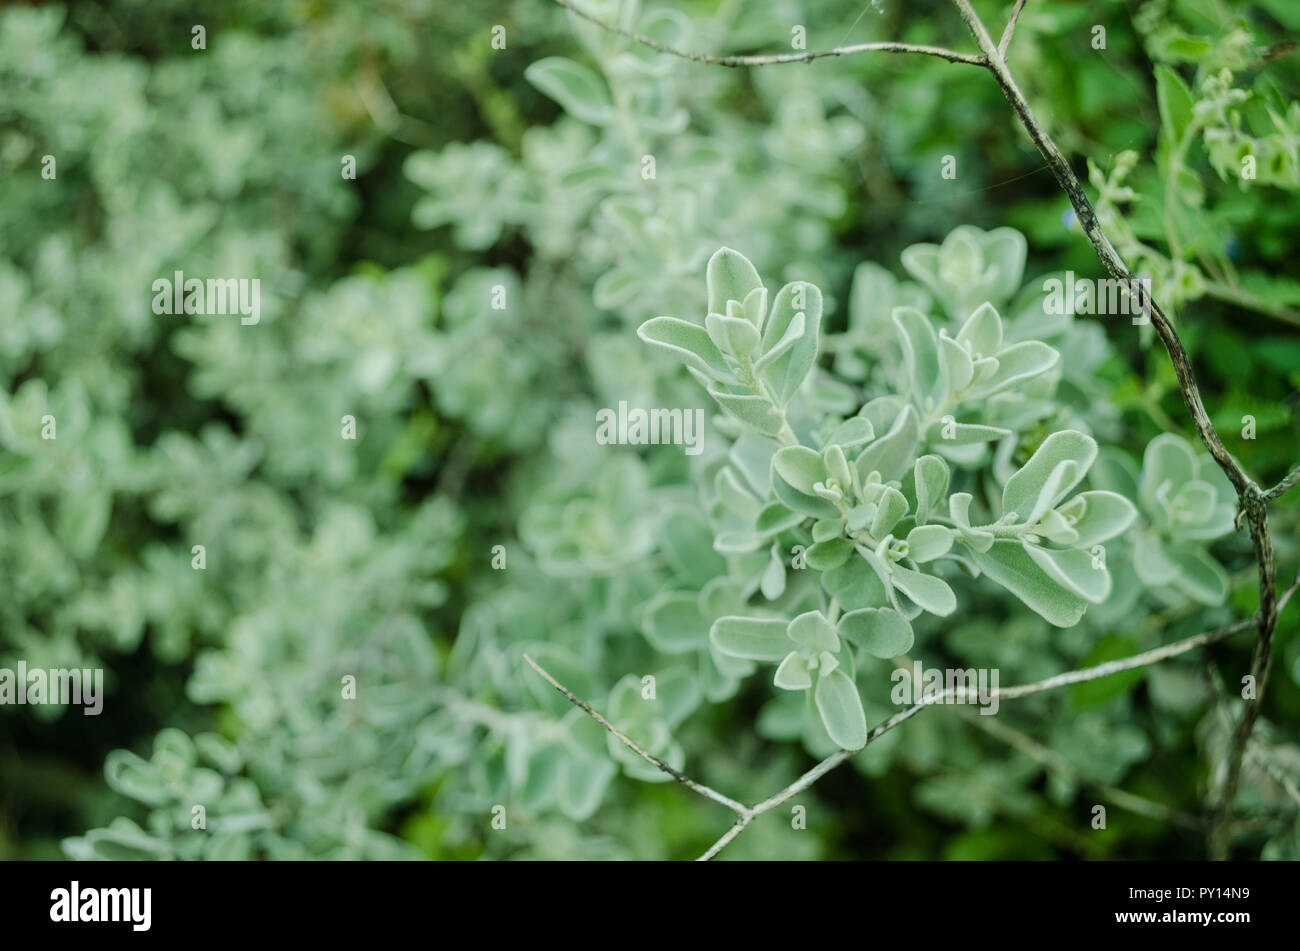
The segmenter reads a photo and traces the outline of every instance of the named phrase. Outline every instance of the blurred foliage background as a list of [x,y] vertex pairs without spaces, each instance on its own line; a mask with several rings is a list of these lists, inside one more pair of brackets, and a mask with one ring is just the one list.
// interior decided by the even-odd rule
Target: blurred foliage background
[[[642,635],[642,609],[672,571],[659,511],[692,493],[682,454],[593,451],[592,410],[618,402],[704,406],[692,382],[634,338],[640,320],[702,307],[704,260],[721,243],[742,249],[769,279],[815,279],[828,298],[827,330],[848,328],[855,268],[871,260],[899,275],[899,251],[965,224],[1017,227],[1029,240],[1027,275],[1100,269],[1053,180],[988,75],[923,57],[862,56],[736,71],[661,57],[570,18],[551,2],[90,0],[0,7],[0,666],[103,666],[109,690],[102,717],[51,707],[0,707],[0,857],[692,858],[727,828],[728,814],[673,784],[648,782],[580,737],[568,706],[518,661],[525,648],[600,709],[625,675],[672,666]],[[1231,451],[1265,485],[1300,458],[1300,283],[1292,273],[1300,196],[1298,8],[1289,1],[1029,2],[1011,52],[1012,67],[1050,131],[1123,224],[1120,250],[1153,277],[1191,353],[1208,409]],[[1205,848],[1195,831],[1113,809],[1106,831],[1088,826],[1099,781],[1199,814],[1220,777],[1223,723],[1204,660],[1209,657],[1233,693],[1250,653],[1244,636],[1156,668],[1007,706],[1002,718],[1059,752],[1071,768],[1046,766],[942,708],[917,717],[805,793],[806,831],[778,811],[762,817],[724,855],[735,858],[1196,858]],[[1240,533],[1214,547],[1234,582],[1226,606],[1149,603],[1059,632],[993,598],[927,640],[934,659],[1001,665],[1005,684],[1128,654],[1249,614],[1258,597],[1247,538]],[[719,53],[788,50],[793,25],[806,27],[808,49],[890,38],[970,48],[957,14],[940,0],[587,3],[585,7],[687,49]],[[766,709],[771,686],[758,676],[691,705],[673,731],[692,775],[747,802],[776,791],[814,761]],[[1149,333],[1122,321],[1103,324],[1109,347],[1088,365],[1087,415],[1100,440],[1135,456],[1160,431],[1193,436],[1166,354]],[[1283,614],[1261,732],[1271,767],[1248,764],[1242,805],[1264,817],[1234,840],[1239,857],[1300,858],[1300,831],[1276,773],[1300,776],[1300,641],[1294,608]],[[188,275],[261,277],[262,323],[154,316],[150,283],[180,268]],[[603,109],[593,122],[568,113],[525,74],[553,55],[579,62]],[[1296,571],[1295,501],[1277,506],[1273,529],[1283,584]],[[1241,183],[1234,170],[1243,154],[1259,157],[1259,179]],[[996,34],[1011,4],[977,4]],[[191,830],[191,804],[207,805],[209,831]],[[359,700],[339,702],[342,676],[357,676]],[[1209,102],[1200,135],[1186,133],[1195,104]],[[44,414],[57,417],[58,440],[39,438]],[[342,416],[356,416],[358,440],[340,439]],[[507,804],[508,828],[491,828],[492,805]],[[644,154],[656,157],[656,181],[640,176]],[[191,569],[191,546],[202,544],[208,567]],[[506,570],[490,567],[494,545],[506,546]],[[57,178],[42,178],[42,156],[56,157]],[[499,284],[510,306],[488,305]]]

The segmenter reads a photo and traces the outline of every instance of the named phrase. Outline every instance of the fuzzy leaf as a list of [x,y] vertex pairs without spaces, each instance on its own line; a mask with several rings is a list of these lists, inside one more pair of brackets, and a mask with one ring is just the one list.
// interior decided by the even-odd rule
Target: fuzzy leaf
[[948,616],[956,610],[957,603],[955,595],[947,583],[937,577],[909,569],[894,564],[891,574],[891,580],[895,587],[902,591],[919,607],[931,613],[941,616]]
[[1111,579],[1107,570],[1094,564],[1091,555],[1079,549],[1059,550],[1050,550],[1025,542],[1023,548],[1050,579],[1077,596],[1094,603],[1100,603],[1108,597],[1111,589]]
[[525,78],[545,94],[556,101],[573,117],[594,125],[604,125],[612,114],[612,107],[606,87],[598,75],[583,65],[563,57],[548,57],[530,64],[524,71]]
[[1085,600],[1052,580],[1016,540],[999,540],[994,542],[986,552],[973,551],[972,556],[975,563],[988,578],[1004,587],[1050,623],[1058,627],[1071,627],[1082,618],[1087,604]]
[[873,471],[878,471],[885,482],[900,478],[911,466],[919,441],[919,421],[916,411],[910,404],[902,409],[887,433],[869,445],[854,463],[863,481]]
[[708,309],[710,313],[725,314],[727,301],[732,300],[743,303],[753,291],[763,286],[762,281],[752,263],[742,253],[723,246],[711,256],[707,265],[706,274]]
[[724,379],[731,374],[722,355],[704,328],[675,317],[661,316],[649,320],[640,325],[637,334],[644,341],[668,351],[691,367],[715,379]]
[[906,653],[911,648],[914,638],[911,625],[906,619],[891,608],[865,608],[848,612],[840,618],[838,627],[841,634],[848,639],[862,646],[867,652],[876,657],[886,659]]
[[806,690],[812,686],[812,678],[806,662],[797,652],[790,652],[778,667],[774,677],[774,685],[784,690]]
[[735,394],[724,392],[716,385],[710,384],[708,388],[709,393],[726,413],[763,435],[774,437],[780,432],[785,418],[765,396],[746,394]]
[[1226,571],[1207,553],[1196,546],[1166,547],[1166,552],[1179,571],[1171,583],[1188,596],[1203,604],[1212,605],[1222,604],[1227,596],[1230,584]]
[[807,495],[812,495],[814,484],[827,482],[828,474],[822,455],[805,446],[789,446],[781,449],[773,457],[773,466],[777,474],[793,488]]
[[907,536],[908,557],[919,563],[931,561],[947,553],[952,548],[954,532],[950,529],[940,525],[929,525],[915,527]]
[[757,661],[777,662],[784,658],[790,648],[790,641],[786,634],[788,622],[781,619],[766,619],[729,616],[715,620],[710,632],[710,638],[719,651],[732,657]]
[[[762,345],[766,351],[778,346],[794,322],[798,313],[804,313],[804,331],[795,343],[778,358],[765,365],[762,371],[763,377],[771,386],[778,403],[784,406],[799,388],[816,360],[818,350],[823,302],[820,289],[808,282],[793,282],[782,287],[776,296],[763,336]],[[804,307],[795,308],[796,300],[801,294]]]
[[925,524],[931,511],[941,502],[947,492],[950,476],[948,464],[940,457],[933,455],[927,455],[919,458],[916,463],[914,473],[915,490],[917,503],[916,519],[919,524]]
[[1079,535],[1073,546],[1083,549],[1089,549],[1094,545],[1108,540],[1120,534],[1130,526],[1136,517],[1137,511],[1132,502],[1117,493],[1103,490],[1093,490],[1078,494],[1062,509],[1077,513],[1072,527]]
[[[1091,437],[1075,430],[1066,430],[1047,437],[1024,466],[1009,479],[1003,491],[1002,501],[1004,514],[1015,513],[1023,523],[1037,508],[1050,507],[1063,497],[1084,477],[1096,456],[1098,446]],[[1057,469],[1063,463],[1070,463],[1063,469]]]
[[643,622],[643,630],[646,638],[654,648],[665,653],[680,653],[703,648],[706,644],[708,625],[699,608],[697,593],[663,592],[647,605]]
[[719,350],[737,357],[751,354],[759,343],[759,333],[753,324],[743,317],[727,316],[716,313],[709,313],[706,317],[706,330],[711,340]]
[[815,610],[799,615],[790,622],[786,634],[793,642],[816,651],[838,651],[840,647],[839,639],[835,631],[822,613]]
[[836,537],[820,541],[808,548],[805,556],[808,567],[822,571],[838,567],[847,561],[853,553],[853,544],[849,539],[842,537]]
[[915,308],[903,306],[893,309],[892,320],[899,333],[907,376],[915,402],[923,408],[937,403],[942,397],[943,382],[941,377],[937,336],[928,318]]
[[843,670],[834,670],[829,675],[820,675],[814,693],[815,703],[823,724],[832,741],[843,749],[855,750],[865,746],[867,738],[867,728],[864,711],[856,686]]

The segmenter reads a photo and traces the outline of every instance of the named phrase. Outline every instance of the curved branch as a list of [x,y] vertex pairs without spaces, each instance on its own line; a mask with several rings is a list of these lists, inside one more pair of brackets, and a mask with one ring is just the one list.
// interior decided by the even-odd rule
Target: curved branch
[[1262,494],[1260,499],[1266,504],[1274,501],[1300,482],[1300,465],[1296,465],[1282,480],[1273,487]]
[[552,0],[558,5],[574,14],[608,31],[627,38],[654,50],[694,62],[733,68],[807,62],[818,59],[868,52],[913,53],[938,57],[949,62],[980,66],[986,65],[983,56],[962,53],[941,47],[894,42],[877,42],[838,46],[830,49],[777,54],[764,54],[717,56],[680,50],[648,37],[607,22],[589,13],[567,0]]

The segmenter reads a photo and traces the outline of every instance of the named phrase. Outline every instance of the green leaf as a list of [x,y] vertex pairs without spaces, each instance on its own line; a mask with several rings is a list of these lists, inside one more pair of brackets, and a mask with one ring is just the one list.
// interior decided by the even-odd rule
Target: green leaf
[[763,536],[768,536],[780,533],[796,526],[803,522],[807,516],[801,513],[793,511],[780,502],[772,502],[763,508],[756,521],[756,531]]
[[970,346],[971,353],[975,359],[997,355],[1002,348],[1003,328],[1000,316],[991,303],[986,302],[978,307],[963,324],[956,337],[957,342]]
[[1024,541],[1024,549],[1049,578],[1070,592],[1090,602],[1099,603],[1108,598],[1111,588],[1111,579],[1107,570],[1094,563],[1092,555],[1078,549],[1058,550],[1045,549]]
[[927,429],[925,438],[928,443],[946,446],[961,446],[985,443],[1002,439],[1013,434],[1011,430],[992,426],[951,422],[937,420]]
[[752,323],[743,317],[727,316],[710,312],[706,317],[706,330],[711,340],[719,350],[737,357],[751,354],[759,343],[759,333]]
[[838,445],[843,449],[847,449],[863,445],[873,439],[875,435],[873,427],[870,421],[860,416],[855,416],[846,420],[835,428],[827,440],[827,446]]
[[729,656],[748,660],[774,662],[781,661],[790,650],[790,641],[786,634],[788,622],[782,619],[766,619],[729,616],[715,620],[710,632],[710,638],[719,651]]
[[805,446],[786,446],[773,455],[773,466],[777,474],[794,489],[807,495],[812,495],[814,484],[827,482],[828,474],[822,455]]
[[770,548],[768,562],[760,577],[759,588],[764,597],[770,600],[774,600],[784,595],[787,580],[785,563],[782,558],[778,545],[774,542]]
[[1071,627],[1083,617],[1087,604],[1083,598],[1063,588],[1049,577],[1016,540],[997,540],[986,552],[972,551],[972,560],[989,579],[1004,587],[1050,623],[1058,627]]
[[947,463],[940,457],[933,455],[919,457],[915,465],[914,476],[917,505],[916,518],[918,524],[924,524],[928,519],[930,512],[942,502],[948,490],[950,471]]
[[1144,453],[1140,483],[1140,496],[1149,509],[1154,507],[1157,494],[1163,489],[1170,494],[1197,477],[1197,463],[1196,454],[1188,442],[1180,436],[1164,432],[1149,443]]
[[941,331],[938,339],[940,374],[946,385],[948,393],[953,394],[962,392],[972,383],[975,371],[974,363],[970,355],[961,344]]
[[1133,563],[1136,573],[1141,581],[1148,586],[1158,586],[1171,584],[1179,573],[1179,568],[1172,558],[1172,546],[1162,543],[1160,539],[1151,533],[1143,531],[1135,534],[1133,540]]
[[792,487],[778,474],[774,474],[772,481],[772,488],[779,501],[790,509],[803,515],[818,518],[838,518],[839,510],[830,502],[817,496],[802,493]]
[[812,686],[812,678],[806,662],[797,652],[790,652],[780,664],[774,676],[774,685],[784,690],[806,690]]
[[[783,407],[797,391],[815,362],[818,352],[823,301],[820,289],[809,282],[793,282],[781,288],[775,299],[763,335],[762,347],[765,351],[779,346],[800,312],[804,315],[804,329],[798,340],[773,361],[766,363],[762,371],[763,377],[772,388],[778,403]],[[803,307],[797,307],[801,296]]]
[[85,838],[93,850],[96,858],[108,861],[140,861],[155,860],[168,857],[170,850],[167,842],[148,835],[138,828],[128,829],[119,825],[105,829],[96,829],[88,832]]
[[549,57],[530,64],[524,71],[525,78],[545,94],[556,101],[573,117],[600,127],[609,121],[613,112],[607,89],[597,74],[577,62],[561,57]]
[[883,539],[907,513],[909,507],[905,496],[899,490],[886,486],[877,502],[877,509],[869,529],[871,536],[876,539]]
[[1053,506],[1071,490],[1086,474],[1097,454],[1097,444],[1089,435],[1073,430],[1065,430],[1048,436],[1024,466],[1009,479],[1003,491],[1002,502],[1004,516],[1014,512],[1022,523],[1035,521],[1041,511]]
[[106,755],[104,769],[107,784],[117,792],[153,807],[162,806],[171,798],[160,771],[150,762],[126,750],[115,750]]
[[754,364],[755,370],[762,371],[792,349],[804,335],[806,328],[806,316],[802,311],[794,314],[783,335],[771,348],[766,350]]
[[856,686],[844,671],[837,669],[826,675],[820,675],[814,692],[815,704],[825,728],[832,741],[844,750],[856,750],[865,746],[867,739],[867,728],[864,710]]
[[912,647],[914,636],[910,622],[891,608],[865,608],[851,611],[842,616],[838,625],[839,632],[846,638],[860,645],[876,658],[888,659],[905,653]]
[[808,548],[805,556],[808,567],[821,571],[833,569],[845,563],[853,553],[853,543],[848,539],[841,536],[820,541]]
[[608,760],[589,760],[568,756],[561,761],[558,770],[557,803],[564,814],[575,821],[584,821],[592,816],[598,807],[609,782],[617,771],[617,767]]
[[929,562],[944,555],[951,549],[954,538],[954,532],[945,526],[937,525],[927,525],[914,528],[907,536],[908,557],[918,563]]
[[993,284],[990,293],[993,298],[999,300],[1009,299],[1020,288],[1027,252],[1027,240],[1020,231],[1009,227],[999,227],[983,233],[982,240],[984,261],[992,270]]
[[760,434],[771,437],[777,436],[785,422],[784,415],[764,396],[745,394],[733,394],[725,392],[716,384],[710,384],[707,390],[727,414],[747,425]]
[[706,268],[706,278],[709,313],[725,314],[727,301],[732,300],[743,303],[753,291],[763,287],[762,281],[752,263],[742,253],[723,246],[711,256]]
[[1218,605],[1223,603],[1227,596],[1230,584],[1227,574],[1214,558],[1200,548],[1188,545],[1165,546],[1165,552],[1177,568],[1177,574],[1170,582],[1186,595],[1201,603],[1208,605]]
[[946,582],[939,578],[906,568],[896,564],[891,569],[890,579],[895,587],[902,591],[919,607],[933,614],[946,617],[955,611],[957,604],[955,595]]
[[110,492],[84,486],[67,492],[59,499],[57,529],[59,538],[66,543],[72,554],[83,558],[92,555],[99,544],[108,526],[112,510],[113,497]]
[[668,316],[661,316],[648,320],[639,326],[637,333],[643,341],[666,350],[691,367],[712,378],[721,380],[730,377],[730,371],[723,357],[704,328],[680,319]]
[[1155,66],[1154,73],[1156,82],[1157,102],[1162,124],[1162,129],[1171,147],[1182,139],[1193,118],[1195,99],[1178,74],[1170,67],[1162,63]]
[[972,396],[987,397],[1023,383],[1044,373],[1059,363],[1060,355],[1056,349],[1040,341],[1026,341],[1011,346],[997,355],[997,368],[987,380],[973,387]]
[[668,562],[679,577],[691,580],[714,577],[725,572],[727,563],[713,548],[714,535],[701,516],[691,511],[678,510],[669,515],[664,521],[659,531],[660,549]]
[[1074,543],[1075,547],[1086,549],[1115,537],[1127,529],[1136,518],[1137,510],[1131,501],[1116,493],[1103,490],[1092,490],[1078,494],[1061,508],[1061,513],[1072,519],[1072,526],[1079,536]]
[[893,309],[891,318],[899,333],[907,376],[916,404],[924,409],[937,404],[942,399],[943,381],[941,377],[938,350],[938,340],[929,319],[916,308],[901,306]]
[[919,419],[915,409],[911,404],[904,406],[887,433],[869,445],[856,460],[855,465],[863,482],[872,471],[878,471],[883,481],[899,479],[914,463],[914,458],[919,441]]
[[767,311],[767,288],[760,286],[751,291],[743,301],[741,307],[747,320],[753,324],[756,329],[761,330],[765,322]]
[[643,621],[643,630],[647,639],[654,648],[666,653],[680,653],[703,648],[706,644],[708,625],[699,607],[697,593],[664,592],[657,596],[647,605]]
[[862,558],[852,558],[839,567],[822,573],[820,581],[824,590],[838,601],[843,608],[849,611],[866,607],[875,607],[887,604],[887,594],[880,578]]
[[838,636],[821,611],[813,610],[800,615],[790,621],[786,634],[793,642],[816,651],[826,651],[837,652],[840,647]]

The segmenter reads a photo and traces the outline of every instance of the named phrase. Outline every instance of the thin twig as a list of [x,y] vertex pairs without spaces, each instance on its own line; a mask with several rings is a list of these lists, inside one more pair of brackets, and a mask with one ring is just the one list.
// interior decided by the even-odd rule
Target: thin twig
[[941,47],[894,42],[876,42],[838,46],[831,49],[778,54],[766,54],[717,56],[680,50],[645,36],[607,22],[589,13],[567,0],[552,0],[558,5],[576,15],[607,30],[660,52],[698,63],[728,67],[758,66],[808,62],[818,59],[869,52],[912,53],[934,56],[950,62],[981,66],[985,65],[982,56],[962,53]]
[[1022,9],[1026,0],[1017,0],[998,45],[998,51],[1000,56],[1005,59],[1016,28],[1017,22]]
[[[783,803],[813,785],[823,776],[888,732],[929,706],[966,698],[965,688],[953,687],[933,694],[891,716],[871,729],[863,746],[855,750],[840,750],[826,757],[783,789],[752,807],[747,806],[691,779],[642,748],[615,727],[589,704],[571,692],[528,655],[523,654],[525,661],[567,699],[592,717],[625,745],[658,768],[701,795],[727,807],[738,815],[738,820],[701,858],[712,858],[744,829],[753,818]],[[1058,675],[1028,684],[997,689],[990,694],[1000,699],[1013,699],[1071,684],[1102,678],[1127,670],[1155,663],[1215,642],[1255,626],[1257,619],[1251,618],[1129,657]],[[1297,586],[1293,584],[1281,601],[1285,604]]]
[[523,659],[569,701],[581,709],[603,726],[616,738],[626,746],[647,761],[697,793],[742,815],[749,811],[744,805],[710,788],[691,779],[659,758],[646,751],[614,726],[592,707],[561,684],[547,671],[525,653]]
[[1262,493],[1261,500],[1266,504],[1276,500],[1300,482],[1300,465],[1296,465],[1277,485]]

